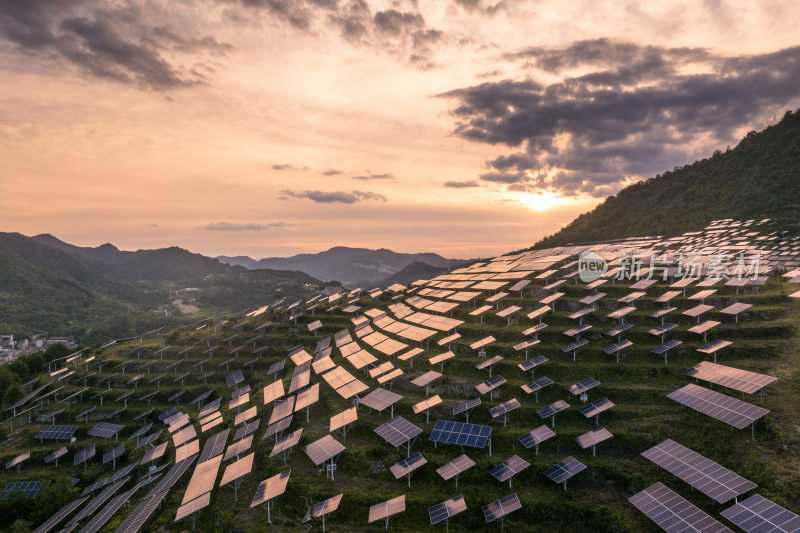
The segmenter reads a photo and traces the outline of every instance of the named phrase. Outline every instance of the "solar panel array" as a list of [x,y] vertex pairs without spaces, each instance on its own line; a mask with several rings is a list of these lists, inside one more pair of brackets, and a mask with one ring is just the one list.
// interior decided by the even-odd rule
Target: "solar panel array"
[[642,452],[642,456],[648,459],[718,502],[723,504],[755,488],[757,485],[671,439],[667,439],[657,445]]
[[692,384],[689,384],[667,395],[667,397],[695,410],[740,429],[754,423],[759,419],[769,413],[769,410],[745,402],[725,395],[721,393]]
[[721,512],[721,515],[748,533],[759,533],[763,532],[778,533],[795,533],[800,531],[800,516],[769,500],[759,495],[754,495]]
[[661,483],[657,483],[627,499],[631,503],[663,529],[668,532],[677,531],[689,533],[734,533],[729,529]]

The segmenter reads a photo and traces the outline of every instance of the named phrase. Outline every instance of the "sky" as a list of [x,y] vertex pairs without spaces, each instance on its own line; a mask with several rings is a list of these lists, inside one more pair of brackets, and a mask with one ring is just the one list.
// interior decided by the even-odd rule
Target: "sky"
[[749,131],[762,129],[800,105],[800,4],[790,1],[751,2],[439,0],[435,1],[299,0],[0,0],[0,230],[31,235],[47,232],[76,245],[95,246],[108,242],[129,250],[177,245],[207,255],[285,256],[343,246],[383,247],[403,252],[430,251],[457,258],[488,257],[531,245],[626,186],[735,145]]

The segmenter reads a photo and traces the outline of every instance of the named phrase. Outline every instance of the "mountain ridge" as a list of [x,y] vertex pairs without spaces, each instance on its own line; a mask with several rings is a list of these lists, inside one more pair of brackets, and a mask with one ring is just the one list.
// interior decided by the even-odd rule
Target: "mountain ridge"
[[350,286],[370,286],[382,283],[384,279],[393,275],[415,262],[425,263],[435,268],[448,269],[468,263],[470,260],[448,259],[432,252],[412,253],[395,252],[386,248],[373,249],[341,246],[336,246],[318,253],[304,253],[282,258],[272,257],[256,260],[247,256],[220,256],[216,258],[223,264],[242,266],[249,269],[265,268],[283,270],[296,270],[304,272],[323,281],[335,280]]

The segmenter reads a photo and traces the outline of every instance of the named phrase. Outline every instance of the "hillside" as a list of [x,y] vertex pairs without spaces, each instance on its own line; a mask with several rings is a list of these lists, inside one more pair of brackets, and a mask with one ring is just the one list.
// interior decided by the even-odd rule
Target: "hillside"
[[534,248],[544,248],[572,243],[651,235],[673,235],[702,228],[710,221],[723,218],[752,219],[770,218],[788,231],[797,232],[800,218],[800,111],[787,112],[781,121],[760,132],[751,132],[734,148],[725,152],[717,151],[710,157],[632,185],[607,199],[593,210],[578,217],[558,232],[541,240]]
[[79,342],[91,343],[112,338],[130,337],[149,330],[197,320],[196,316],[181,316],[187,314],[206,316],[220,315],[285,299],[307,299],[321,292],[326,284],[301,272],[245,269],[223,265],[216,260],[175,247],[122,253],[110,244],[95,248],[76,247],[50,236],[27,237],[17,233],[0,233],[0,332],[25,337],[46,332],[50,335],[73,335]]
[[281,270],[295,270],[307,273],[315,278],[325,281],[337,280],[350,287],[373,285],[387,277],[393,275],[414,262],[421,262],[439,268],[451,268],[465,263],[465,261],[445,258],[433,253],[400,253],[385,249],[374,250],[362,248],[335,247],[326,251],[314,254],[301,254],[285,258],[265,258],[257,261],[247,257],[230,257],[222,256],[218,258],[224,264],[243,266],[249,269],[263,268]]
[[232,269],[216,260],[175,246],[166,248],[152,250],[122,251],[109,243],[96,247],[80,247],[64,242],[49,234],[42,234],[31,238],[37,242],[70,254],[87,267],[113,280],[128,281],[138,281],[143,280],[156,282],[171,281],[184,281],[201,279],[208,275],[237,271],[242,269]]
[[[164,324],[163,317],[137,311],[137,306],[147,306],[160,296],[156,293],[145,294],[115,283],[88,268],[70,254],[48,247],[18,233],[0,233],[0,332],[22,335],[48,332],[52,335],[70,335],[87,342],[114,337],[123,337]],[[136,306],[131,310],[128,304],[134,300],[123,301],[122,297],[136,291]]]

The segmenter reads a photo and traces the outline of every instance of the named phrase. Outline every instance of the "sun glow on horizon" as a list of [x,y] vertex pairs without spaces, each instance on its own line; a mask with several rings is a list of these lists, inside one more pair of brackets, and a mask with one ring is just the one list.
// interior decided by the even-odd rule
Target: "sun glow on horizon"
[[564,199],[555,193],[547,191],[538,191],[534,193],[527,193],[520,195],[519,199],[522,204],[534,211],[545,211],[563,203]]

